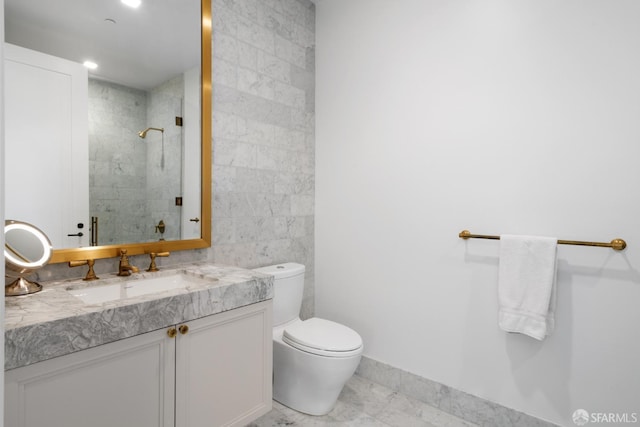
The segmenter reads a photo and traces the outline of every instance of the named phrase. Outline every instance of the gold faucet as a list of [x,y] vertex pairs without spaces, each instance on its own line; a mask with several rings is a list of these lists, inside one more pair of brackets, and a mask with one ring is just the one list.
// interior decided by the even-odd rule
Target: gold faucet
[[151,252],[150,254],[151,262],[149,267],[146,271],[150,272],[154,272],[159,271],[159,270],[156,265],[155,258],[158,257],[168,257],[170,254],[170,252],[163,252],[157,253]]
[[128,258],[127,254],[127,250],[122,249],[120,252],[120,259],[118,272],[117,276],[129,276],[133,273],[136,273],[140,270],[136,267],[131,265]]

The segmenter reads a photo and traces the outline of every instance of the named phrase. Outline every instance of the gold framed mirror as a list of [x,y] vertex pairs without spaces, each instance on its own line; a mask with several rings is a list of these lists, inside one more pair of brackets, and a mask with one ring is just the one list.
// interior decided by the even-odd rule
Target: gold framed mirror
[[[171,240],[163,240],[164,232],[163,221],[159,218],[153,218],[148,214],[144,218],[145,226],[156,226],[156,233],[161,227],[159,238],[152,236],[146,240],[131,238],[131,241],[123,240],[115,241],[102,238],[98,240],[96,235],[97,245],[91,247],[85,240],[80,244],[76,244],[76,247],[54,244],[54,249],[50,263],[59,263],[71,261],[117,257],[122,249],[126,249],[129,255],[156,252],[154,253],[211,247],[211,106],[211,4],[209,0],[200,0],[200,67],[199,110],[200,120],[199,125],[192,120],[186,123],[196,127],[192,134],[197,135],[199,126],[199,142],[200,154],[199,165],[197,165],[197,156],[188,168],[192,170],[199,168],[199,186],[200,204],[192,214],[185,219],[197,221],[200,231],[189,235],[168,236]],[[141,146],[145,144],[159,146],[162,140],[162,166],[164,169],[164,139],[164,131],[152,133],[145,139],[146,133],[142,135],[142,128],[150,126],[153,130],[158,124],[154,122],[147,125],[136,128],[136,132],[130,132]],[[87,239],[88,234],[93,234],[94,230],[80,229],[83,224],[78,224],[78,230],[64,231],[64,236],[82,236],[84,230],[84,239]],[[34,211],[43,209],[34,205],[25,198],[28,202],[23,204]],[[175,206],[182,206],[182,197],[176,197]],[[83,222],[88,223],[89,218],[72,222],[74,228],[76,222]],[[79,9],[80,5],[91,8],[90,3],[77,3]],[[195,170],[195,182],[190,188],[196,188],[197,176],[197,170]],[[160,54],[165,53],[160,49],[154,49],[153,53]],[[55,194],[63,192],[62,187],[55,188]],[[176,117],[176,126],[182,126],[182,121],[178,124],[178,117]],[[170,36],[171,31],[165,31],[161,33]],[[25,218],[35,224],[40,224],[40,222]],[[196,195],[188,200],[198,200]],[[74,12],[70,18],[77,17],[73,8]],[[154,3],[147,6],[149,7],[158,5]],[[13,216],[21,219],[25,219],[14,214]],[[174,196],[183,196],[175,192]],[[36,1],[28,3],[36,5]],[[107,26],[112,25],[108,23],[102,23]],[[195,109],[193,117],[198,113]],[[144,55],[141,59],[148,59]],[[124,203],[131,203],[127,199]],[[6,42],[12,42],[8,38]],[[170,160],[170,154],[166,160]],[[41,7],[40,12],[45,9]],[[173,196],[170,201],[173,203]],[[183,169],[188,167],[183,165]],[[75,238],[78,242],[80,238]],[[94,241],[92,236],[92,245]]]

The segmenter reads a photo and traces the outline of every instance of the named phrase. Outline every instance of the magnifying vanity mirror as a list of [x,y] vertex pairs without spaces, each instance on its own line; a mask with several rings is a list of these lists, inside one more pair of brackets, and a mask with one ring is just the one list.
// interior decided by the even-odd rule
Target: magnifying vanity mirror
[[[144,0],[135,9],[118,0],[5,0],[5,216],[37,224],[54,244],[50,263],[116,257],[124,248],[129,255],[210,247],[211,238],[211,0]],[[37,172],[25,174],[23,168],[27,164]],[[91,70],[80,64],[87,60],[93,62]]]
[[5,295],[12,296],[31,294],[42,290],[42,286],[35,282],[27,280],[25,277],[47,264],[51,258],[52,252],[51,243],[46,235],[38,228],[30,224],[14,220],[5,220],[5,246],[4,250],[5,264],[5,276],[16,279],[5,286]]

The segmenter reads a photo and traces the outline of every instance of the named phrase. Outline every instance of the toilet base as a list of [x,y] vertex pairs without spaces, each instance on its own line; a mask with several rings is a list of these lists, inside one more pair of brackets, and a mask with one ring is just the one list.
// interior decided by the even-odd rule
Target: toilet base
[[312,415],[325,415],[332,410],[344,386],[354,373],[361,359],[361,353],[346,358],[320,356],[305,352],[292,347],[274,337],[273,347],[274,353],[273,364],[273,398],[282,404],[297,411]]

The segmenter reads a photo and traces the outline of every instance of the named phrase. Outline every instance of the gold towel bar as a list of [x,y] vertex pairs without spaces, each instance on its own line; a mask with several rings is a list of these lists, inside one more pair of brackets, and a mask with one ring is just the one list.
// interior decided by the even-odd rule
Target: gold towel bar
[[[618,251],[622,250],[626,248],[626,243],[623,239],[615,238],[610,243],[594,242],[579,241],[569,240],[558,240],[558,244],[576,245],[585,246],[606,247],[611,248]],[[486,239],[499,240],[501,236],[489,235],[483,235],[473,234],[467,230],[463,230],[463,231],[459,233],[459,237],[463,239],[474,238]]]

